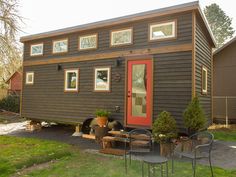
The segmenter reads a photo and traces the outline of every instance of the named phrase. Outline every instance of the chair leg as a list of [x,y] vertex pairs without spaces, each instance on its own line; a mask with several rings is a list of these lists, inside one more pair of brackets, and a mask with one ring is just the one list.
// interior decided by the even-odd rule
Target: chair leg
[[172,155],[171,167],[172,169],[172,175],[174,172],[174,159]]
[[131,164],[131,152],[129,152],[129,156],[130,166]]
[[195,177],[196,173],[196,159],[194,159],[193,168],[194,168],[193,171],[193,177]]
[[142,161],[142,177],[144,177],[144,161]]
[[127,175],[127,159],[126,155],[127,155],[125,151],[125,171]]
[[211,155],[209,153],[209,161],[211,172],[212,177],[214,177],[213,172],[211,160]]
[[163,167],[161,163],[161,177],[163,177]]
[[150,164],[148,162],[148,177],[150,177]]
[[168,160],[166,163],[166,176],[168,177]]

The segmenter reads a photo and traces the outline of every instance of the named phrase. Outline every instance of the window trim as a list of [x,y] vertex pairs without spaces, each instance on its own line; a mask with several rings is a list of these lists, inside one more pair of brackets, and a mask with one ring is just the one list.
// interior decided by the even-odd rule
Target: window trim
[[[175,19],[173,20],[163,21],[149,24],[148,39],[149,42],[158,41],[170,40],[177,39],[177,19]],[[173,24],[173,25],[172,29],[174,30],[172,35],[167,37],[157,38],[153,38],[152,35],[152,28],[158,26],[168,25],[169,24]]]
[[[125,28],[121,28],[119,29],[110,30],[110,47],[117,47],[121,46],[132,45],[133,43],[133,27],[129,27]],[[129,30],[131,31],[131,41],[129,43],[119,44],[112,44],[113,39],[113,35],[111,34],[118,32],[126,31]]]
[[[201,86],[202,90],[202,94],[207,94],[208,90],[208,69],[204,66],[202,66],[202,78],[201,76],[202,82],[201,81],[202,84],[202,88]],[[203,77],[203,72],[206,72],[206,76],[205,83],[206,88],[204,90],[203,86],[204,78],[203,80],[204,75]]]
[[[98,33],[93,33],[95,34],[82,35],[78,37],[78,49],[79,51],[90,50],[94,50],[98,48]],[[85,48],[81,48],[81,42],[80,44],[81,38],[86,37],[92,37],[90,36],[95,36],[96,38],[96,46],[95,47],[87,48],[83,49]]]
[[[102,67],[98,66],[100,67],[94,67],[93,85],[94,85],[93,87],[93,91],[96,92],[111,92],[111,66],[100,66]],[[107,69],[108,71],[108,83],[109,89],[107,90],[96,90],[96,82],[95,84],[96,80],[96,72],[98,68],[98,70]]]
[[[79,90],[79,76],[80,76],[79,72],[79,68],[71,68],[69,69],[64,69],[64,92],[78,92]],[[76,72],[77,74],[76,84],[76,88],[75,89],[67,88],[67,73],[68,73],[71,72]]]
[[[25,75],[25,84],[28,85],[33,85],[34,83],[34,72],[32,71],[27,71]],[[29,75],[32,75],[32,82],[29,82],[28,79]]]
[[[42,43],[37,43],[35,44],[31,44],[30,47],[30,56],[42,56],[44,51],[44,44]],[[42,46],[42,53],[36,54],[32,54],[32,48],[33,46],[37,46],[40,45]]]
[[[61,54],[69,52],[68,51],[68,47],[69,43],[68,38],[63,38],[65,39],[61,39],[53,40],[52,43],[52,53],[55,54]],[[58,51],[60,52],[56,51],[58,52],[54,51],[54,44],[57,42],[61,42],[62,41],[66,41],[67,42],[67,46],[66,51]]]

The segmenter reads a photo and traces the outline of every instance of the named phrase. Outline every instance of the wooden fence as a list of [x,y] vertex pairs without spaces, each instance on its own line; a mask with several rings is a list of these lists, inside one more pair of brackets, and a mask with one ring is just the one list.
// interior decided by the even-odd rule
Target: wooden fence
[[5,97],[7,96],[7,89],[0,89],[0,100]]

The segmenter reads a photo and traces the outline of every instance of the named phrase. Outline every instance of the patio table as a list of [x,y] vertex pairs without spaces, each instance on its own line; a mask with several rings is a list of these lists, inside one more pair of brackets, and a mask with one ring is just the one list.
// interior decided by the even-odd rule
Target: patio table
[[145,162],[148,166],[148,176],[150,177],[151,171],[150,166],[154,167],[153,168],[153,176],[155,176],[155,170],[154,166],[156,165],[160,165],[161,169],[161,176],[163,176],[163,164],[167,165],[166,166],[166,177],[168,177],[168,159],[166,157],[162,157],[157,155],[153,155],[149,154],[150,155],[146,155],[142,157],[142,176],[144,177],[144,164]]

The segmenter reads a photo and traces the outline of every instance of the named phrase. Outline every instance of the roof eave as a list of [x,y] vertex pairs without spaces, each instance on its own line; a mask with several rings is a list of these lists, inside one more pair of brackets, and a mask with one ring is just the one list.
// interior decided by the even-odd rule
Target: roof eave
[[24,36],[20,38],[20,42],[24,43],[24,42],[43,38],[56,36],[75,32],[83,31],[87,30],[101,27],[105,27],[119,24],[127,22],[131,22],[148,18],[176,13],[178,13],[190,10],[198,9],[199,5],[198,1],[194,1],[194,2],[187,3],[169,7],[154,10],[125,16],[106,20],[101,21],[82,25],[56,30],[51,31],[32,35]]

